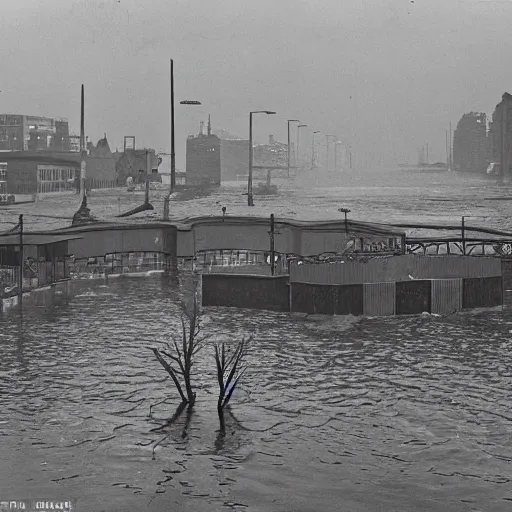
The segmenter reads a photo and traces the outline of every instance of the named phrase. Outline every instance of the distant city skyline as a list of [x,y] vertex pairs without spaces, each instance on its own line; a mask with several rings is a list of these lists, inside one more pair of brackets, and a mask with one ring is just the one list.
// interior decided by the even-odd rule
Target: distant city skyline
[[[71,132],[78,131],[80,84],[85,84],[85,127],[90,140],[98,140],[106,132],[112,148],[122,148],[123,135],[135,135],[139,147],[147,146],[169,150],[169,58],[174,58],[176,98],[202,101],[199,107],[176,106],[177,165],[184,167],[186,135],[196,132],[199,121],[211,113],[213,125],[247,138],[249,110],[274,109],[278,115],[259,119],[254,126],[255,142],[264,142],[270,133],[286,141],[286,119],[297,118],[314,130],[335,134],[350,145],[364,167],[374,168],[417,159],[417,148],[428,142],[432,161],[445,159],[445,130],[465,113],[478,110],[489,114],[512,82],[512,69],[501,64],[509,59],[509,20],[512,15],[512,3],[471,0],[381,0],[373,5],[354,0],[288,0],[245,3],[235,0],[212,3],[205,0],[172,1],[108,0],[50,0],[44,3],[34,0],[3,0],[0,26],[5,42],[0,51],[4,70],[0,82],[0,111],[68,118]],[[309,127],[301,136],[310,137]]]

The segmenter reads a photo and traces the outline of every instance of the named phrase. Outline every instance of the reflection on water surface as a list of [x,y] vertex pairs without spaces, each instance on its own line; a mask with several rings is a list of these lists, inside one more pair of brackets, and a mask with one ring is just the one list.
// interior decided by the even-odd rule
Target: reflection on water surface
[[[197,362],[198,401],[192,415],[183,414],[173,426],[160,428],[178,405],[177,394],[149,348],[180,332],[177,313],[167,280],[155,277],[113,280],[108,287],[97,282],[73,282],[70,294],[55,294],[48,307],[26,305],[22,323],[14,311],[0,318],[0,403],[2,411],[0,480],[2,492],[22,499],[30,496],[74,496],[83,507],[104,503],[106,511],[133,505],[145,510],[173,504],[179,510],[328,510],[332,503],[343,501],[349,510],[508,510],[512,506],[511,463],[512,412],[511,399],[512,314],[505,310],[448,316],[376,319],[312,318],[266,312],[213,308],[206,311],[215,338],[235,342],[242,336],[253,335],[248,357],[250,369],[233,398],[225,438],[217,434],[215,368],[211,349],[201,352]],[[155,406],[153,418],[148,417],[149,407],[169,396],[169,402]],[[152,444],[164,438],[159,445],[152,460]]]

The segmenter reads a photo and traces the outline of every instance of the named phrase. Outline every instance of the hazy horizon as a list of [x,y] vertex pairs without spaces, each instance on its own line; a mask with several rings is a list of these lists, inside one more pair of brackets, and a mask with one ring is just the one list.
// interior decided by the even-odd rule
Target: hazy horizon
[[218,3],[196,0],[138,2],[134,0],[50,0],[46,2],[2,0],[0,27],[6,41],[0,50],[4,69],[0,83],[0,112],[68,118],[73,132],[79,130],[80,86],[85,85],[86,107],[85,132],[94,143],[106,133],[112,150],[122,149],[123,135],[135,135],[138,147],[150,146],[160,151],[169,151],[169,59],[174,58],[176,102],[187,99],[202,101],[201,107],[176,106],[177,165],[184,166],[186,136],[199,130],[199,122],[211,114],[213,128],[248,137],[248,111],[268,108],[277,111],[276,116],[257,116],[254,127],[256,142],[265,142],[271,133],[279,140],[286,141],[286,119],[297,118],[313,129],[332,134],[351,145],[360,168],[388,166],[407,161],[416,162],[418,148],[428,142],[431,161],[445,160],[445,132],[451,120],[454,129],[462,114],[472,111],[491,113],[512,80],[512,70],[502,64],[509,52],[509,24],[512,2],[485,0],[382,0],[311,1],[293,0],[246,2],[228,0]]

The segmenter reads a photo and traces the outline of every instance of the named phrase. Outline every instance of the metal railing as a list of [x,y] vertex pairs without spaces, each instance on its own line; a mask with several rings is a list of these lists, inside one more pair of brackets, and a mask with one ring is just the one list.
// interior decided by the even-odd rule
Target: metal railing
[[[68,260],[60,260],[51,262],[41,261],[26,262],[23,270],[22,291],[28,291],[53,284],[70,278],[70,268]],[[20,266],[2,266],[0,269],[0,298],[6,298],[19,294],[20,270]]]
[[474,239],[462,238],[440,239],[428,238],[430,239],[411,238],[406,239],[406,253],[411,254],[434,255],[456,255],[479,256],[512,256],[512,240],[498,239]]
[[166,270],[169,264],[168,257],[164,253],[156,252],[131,252],[129,253],[109,253],[104,256],[74,260],[70,265],[70,274],[72,278],[93,277],[102,277],[110,275],[114,275],[140,273],[151,271],[161,271]]

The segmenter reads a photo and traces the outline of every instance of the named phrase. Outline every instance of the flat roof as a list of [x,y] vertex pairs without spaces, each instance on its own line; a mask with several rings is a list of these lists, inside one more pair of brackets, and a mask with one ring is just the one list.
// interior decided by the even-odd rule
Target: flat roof
[[[39,246],[77,239],[82,239],[82,236],[62,235],[53,235],[31,234],[23,234],[23,245],[34,245]],[[0,246],[18,246],[20,242],[20,235],[15,233],[16,234],[0,235]]]

